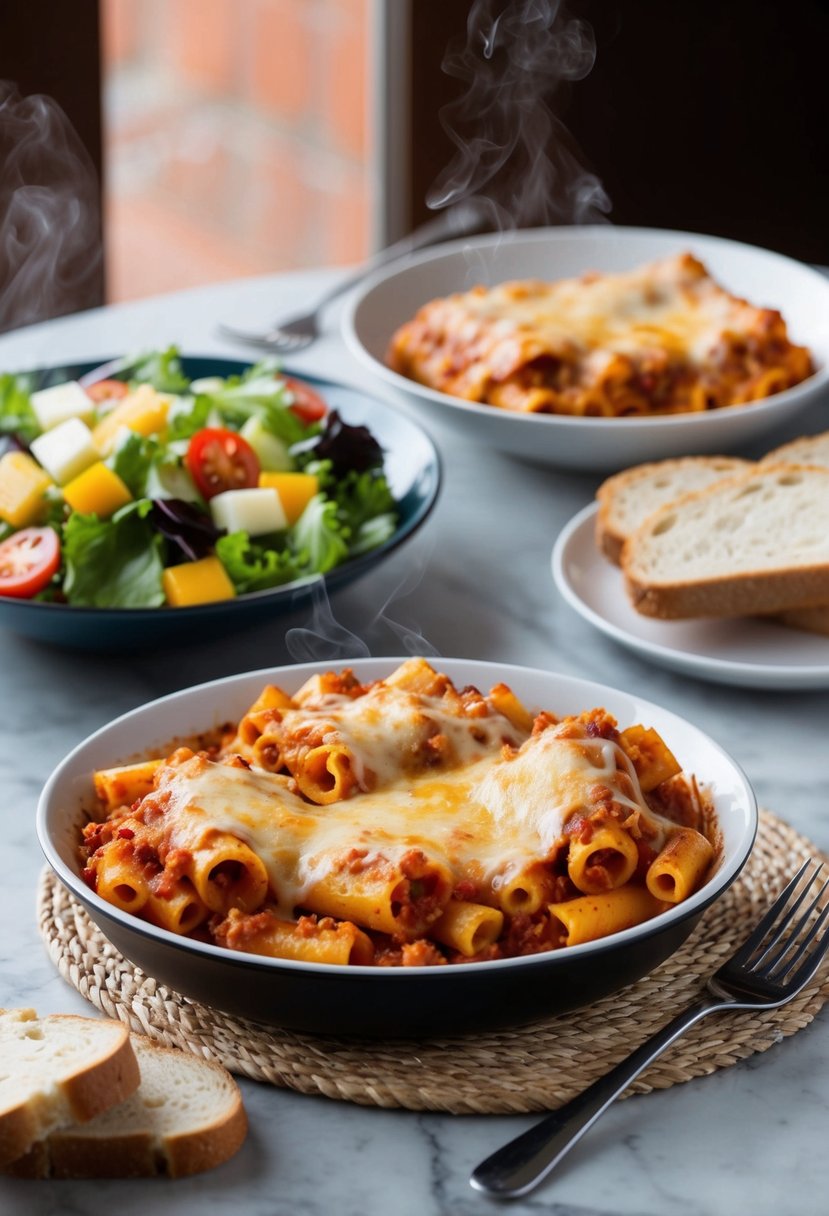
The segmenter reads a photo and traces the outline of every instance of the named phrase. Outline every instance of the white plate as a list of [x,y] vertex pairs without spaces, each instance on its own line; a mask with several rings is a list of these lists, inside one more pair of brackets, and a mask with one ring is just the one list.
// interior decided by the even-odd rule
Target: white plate
[[[809,267],[773,252],[727,240],[683,232],[601,226],[528,230],[456,241],[413,255],[366,281],[343,315],[343,335],[352,352],[402,401],[453,427],[464,436],[538,463],[607,472],[642,462],[686,454],[721,453],[752,441],[801,410],[829,386],[829,280]],[[462,400],[415,383],[385,366],[385,353],[393,332],[429,300],[475,286],[531,277],[553,280],[591,270],[616,272],[687,250],[699,257],[722,285],[756,304],[780,309],[794,341],[809,346],[819,370],[800,385],[759,402],[698,414],[604,419],[515,413]]]
[[600,553],[594,538],[597,504],[593,503],[575,516],[560,533],[552,553],[553,577],[562,596],[584,619],[615,641],[660,665],[718,683],[774,689],[829,688],[829,638],[792,629],[760,618],[706,619],[691,621],[659,622],[638,614],[630,603],[624,589],[621,571]]

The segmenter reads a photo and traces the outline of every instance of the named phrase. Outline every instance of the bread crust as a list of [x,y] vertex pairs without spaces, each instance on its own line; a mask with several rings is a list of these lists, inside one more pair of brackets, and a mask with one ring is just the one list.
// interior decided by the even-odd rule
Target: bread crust
[[[32,1011],[23,1011],[27,1015],[22,1020],[43,1024],[54,1023],[79,1023],[86,1032],[107,1025],[109,1040],[100,1057],[58,1079],[56,1085],[72,1117],[79,1122],[85,1122],[124,1100],[138,1088],[140,1077],[138,1063],[132,1048],[127,1028],[119,1023],[74,1015],[52,1015],[38,1020]],[[40,1138],[47,1134],[54,1119],[55,1103],[43,1094],[38,1094],[0,1113],[0,1168],[20,1157]],[[0,1015],[11,1011],[0,1010]]]
[[764,465],[745,475],[726,479],[707,489],[687,494],[654,513],[623,545],[621,562],[626,589],[634,608],[644,616],[668,620],[707,617],[734,617],[778,614],[788,610],[824,608],[829,604],[829,560],[806,565],[785,565],[785,553],[781,553],[779,569],[737,571],[708,577],[676,578],[659,582],[658,575],[641,573],[638,546],[657,525],[663,514],[682,512],[683,507],[711,499],[732,487],[741,487],[753,481],[799,470],[826,481],[819,488],[829,490],[829,470],[782,463]]
[[136,1133],[112,1136],[95,1140],[68,1131],[35,1143],[27,1153],[9,1165],[6,1172],[16,1178],[65,1180],[72,1179],[149,1177],[163,1176],[177,1178],[203,1172],[221,1165],[236,1153],[245,1140],[248,1124],[241,1098],[237,1097],[231,1115],[211,1128],[173,1138],[160,1149],[148,1134]]
[[786,610],[777,617],[784,625],[802,630],[829,636],[829,604],[824,604],[819,606],[804,608],[803,607]]
[[69,1128],[60,1129],[31,1146],[30,1150],[6,1167],[5,1173],[19,1178],[48,1179],[118,1178],[164,1176],[175,1178],[202,1172],[222,1164],[237,1152],[246,1138],[248,1123],[241,1096],[235,1082],[227,1100],[228,1074],[221,1065],[158,1044],[144,1036],[132,1035],[139,1052],[163,1053],[178,1060],[183,1057],[203,1075],[214,1071],[221,1084],[222,1105],[212,1123],[201,1122],[191,1129],[155,1138],[150,1130],[129,1130]]
[[596,522],[596,542],[600,550],[609,561],[617,566],[621,565],[624,538],[620,537],[609,528],[602,519],[600,510]]
[[223,1121],[208,1130],[201,1130],[198,1135],[179,1136],[169,1142],[167,1147],[168,1163],[167,1172],[171,1178],[185,1176],[213,1168],[223,1163],[236,1153],[246,1138],[248,1123],[241,1096],[237,1093],[233,1109]]
[[768,452],[763,458],[762,463],[795,463],[802,466],[823,467],[829,466],[829,431],[809,436],[803,436],[788,442]]
[[702,617],[738,617],[780,613],[790,609],[825,607],[829,598],[829,567],[816,567],[759,576],[748,573],[660,586],[638,580],[635,576],[625,573],[625,586],[635,608],[641,614],[658,619],[673,620]]

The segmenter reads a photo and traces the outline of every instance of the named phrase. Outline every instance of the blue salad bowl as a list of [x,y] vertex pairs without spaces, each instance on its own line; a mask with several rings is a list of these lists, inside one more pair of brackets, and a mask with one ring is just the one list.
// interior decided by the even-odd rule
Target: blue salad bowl
[[[369,573],[415,533],[425,521],[436,502],[442,477],[438,452],[428,435],[404,414],[357,389],[302,373],[301,378],[314,386],[332,410],[338,410],[345,423],[368,427],[384,451],[384,471],[397,504],[398,522],[393,534],[375,549],[350,559],[327,573],[224,600],[185,607],[107,608],[44,602],[0,596],[0,626],[29,639],[87,651],[112,651],[199,642],[272,621],[275,616],[297,611],[323,589],[327,595]],[[191,380],[206,377],[239,375],[248,369],[249,363],[215,356],[181,356],[182,369]],[[80,378],[101,365],[102,361],[44,370],[36,373],[43,385]]]

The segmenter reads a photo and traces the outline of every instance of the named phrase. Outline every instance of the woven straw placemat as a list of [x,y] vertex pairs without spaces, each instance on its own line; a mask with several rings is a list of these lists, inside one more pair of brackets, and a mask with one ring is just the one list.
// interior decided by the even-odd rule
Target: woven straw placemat
[[[767,812],[761,812],[759,836],[747,867],[676,953],[644,979],[579,1011],[513,1029],[424,1041],[364,1041],[307,1035],[254,1023],[197,1004],[154,981],[117,952],[50,870],[43,873],[38,897],[39,927],[61,975],[102,1012],[165,1044],[218,1060],[235,1073],[302,1092],[368,1105],[468,1114],[535,1112],[558,1107],[615,1064],[701,993],[706,979],[733,951],[803,861],[819,854],[809,841]],[[809,1024],[829,996],[827,972],[781,1010],[719,1014],[700,1022],[642,1074],[626,1094],[667,1087],[728,1067],[754,1053],[762,1051]]]

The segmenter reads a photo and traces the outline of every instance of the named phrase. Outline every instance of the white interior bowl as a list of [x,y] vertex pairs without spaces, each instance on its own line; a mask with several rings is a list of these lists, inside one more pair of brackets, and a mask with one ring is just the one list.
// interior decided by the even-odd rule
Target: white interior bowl
[[[49,863],[121,953],[171,988],[204,1003],[259,1020],[316,1032],[393,1036],[455,1033],[520,1022],[577,1007],[630,983],[653,969],[685,940],[705,909],[726,890],[748,858],[757,828],[757,806],[747,778],[726,752],[693,724],[631,693],[547,671],[468,660],[440,659],[436,664],[460,687],[471,683],[486,690],[499,681],[509,684],[528,707],[565,714],[603,705],[624,725],[640,722],[658,729],[685,768],[711,790],[724,845],[715,871],[689,899],[647,922],[597,941],[536,955],[457,966],[406,968],[325,965],[259,957],[179,936],[115,908],[91,890],[82,880],[78,852],[80,829],[92,804],[92,771],[161,750],[172,741],[239,718],[268,682],[294,691],[312,674],[332,668],[330,663],[305,664],[245,673],[180,691],[125,714],[80,743],[55,770],[42,793],[38,810],[38,834]],[[384,677],[404,660],[387,658],[348,661],[361,681]]]
[[[343,317],[343,335],[350,349],[402,401],[454,428],[466,438],[486,443],[504,452],[550,466],[609,472],[640,462],[681,455],[727,452],[758,438],[824,394],[829,386],[829,278],[793,259],[739,242],[684,232],[607,226],[525,230],[460,240],[413,255],[370,278],[354,296]],[[781,310],[793,341],[810,347],[817,371],[801,384],[758,402],[700,413],[649,417],[599,418],[517,413],[462,400],[421,385],[389,369],[384,359],[393,332],[430,300],[484,284],[530,278],[553,280],[576,276],[588,271],[618,272],[686,250],[697,256],[721,285],[754,304]]]

